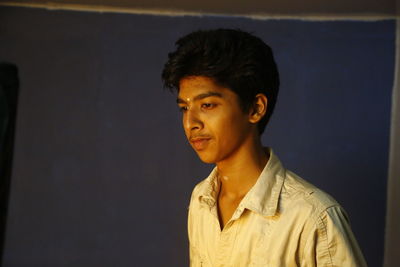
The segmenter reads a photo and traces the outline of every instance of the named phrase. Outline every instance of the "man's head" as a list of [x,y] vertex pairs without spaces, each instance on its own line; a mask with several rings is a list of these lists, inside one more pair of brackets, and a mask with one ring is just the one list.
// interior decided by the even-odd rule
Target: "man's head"
[[218,85],[232,90],[238,97],[242,110],[246,112],[253,107],[255,101],[256,95],[261,94],[265,95],[268,101],[266,113],[258,123],[258,132],[262,134],[268,121],[274,109],[279,89],[279,76],[275,62],[272,53],[271,48],[267,45],[259,38],[248,33],[239,30],[225,29],[218,29],[216,30],[196,31],[181,38],[176,42],[177,50],[169,54],[169,59],[164,68],[162,75],[165,87],[172,89],[180,90],[180,81],[186,77],[201,76],[210,78]]

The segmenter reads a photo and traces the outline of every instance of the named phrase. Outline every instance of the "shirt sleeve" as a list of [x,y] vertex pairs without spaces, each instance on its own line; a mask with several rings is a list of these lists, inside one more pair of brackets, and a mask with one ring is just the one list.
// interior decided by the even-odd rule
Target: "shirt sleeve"
[[306,267],[345,267],[366,267],[367,265],[351,229],[346,215],[343,209],[339,206],[333,206],[322,212],[316,221],[314,229],[310,234],[305,247],[304,254],[301,266]]
[[194,206],[193,208],[194,204],[193,198],[194,199],[193,192],[191,198],[190,203],[188,209],[188,214],[187,229],[188,233],[189,249],[189,253],[190,267],[200,267],[201,265],[201,261],[199,257],[199,255],[193,243],[193,226],[194,220],[193,216],[194,216],[193,212]]

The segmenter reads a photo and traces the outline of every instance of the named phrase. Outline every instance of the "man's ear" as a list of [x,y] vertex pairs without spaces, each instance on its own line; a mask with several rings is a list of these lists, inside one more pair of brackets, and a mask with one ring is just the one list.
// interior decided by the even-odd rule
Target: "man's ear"
[[268,100],[266,96],[265,95],[260,93],[255,96],[253,104],[250,109],[249,112],[249,121],[252,123],[258,123],[266,113],[267,109]]

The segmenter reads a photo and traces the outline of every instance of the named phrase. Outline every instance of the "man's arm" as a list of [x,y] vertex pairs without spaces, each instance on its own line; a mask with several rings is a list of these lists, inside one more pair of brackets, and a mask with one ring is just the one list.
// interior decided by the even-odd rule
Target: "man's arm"
[[343,209],[339,206],[332,206],[322,212],[315,223],[315,230],[310,235],[308,239],[304,250],[304,254],[302,259],[301,266],[308,267],[314,266],[355,267],[366,267],[367,265],[351,229],[346,215]]

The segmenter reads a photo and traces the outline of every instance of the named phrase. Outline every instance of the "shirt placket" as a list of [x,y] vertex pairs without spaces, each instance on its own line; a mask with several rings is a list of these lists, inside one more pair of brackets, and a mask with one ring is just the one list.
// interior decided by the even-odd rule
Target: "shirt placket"
[[234,247],[234,243],[236,235],[237,225],[236,227],[235,221],[229,221],[225,226],[223,230],[220,233],[220,235],[217,248],[216,259],[216,266],[219,267],[224,267],[229,266],[229,264],[233,247]]

